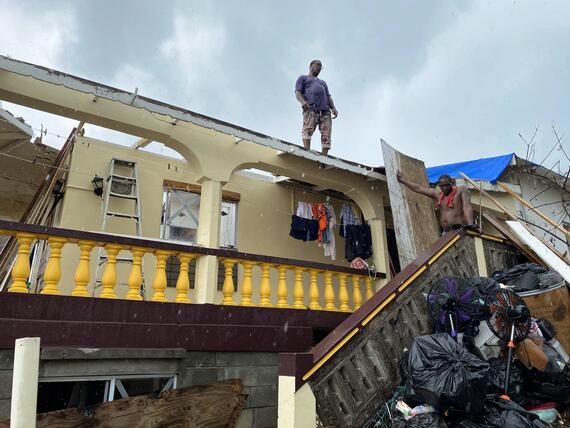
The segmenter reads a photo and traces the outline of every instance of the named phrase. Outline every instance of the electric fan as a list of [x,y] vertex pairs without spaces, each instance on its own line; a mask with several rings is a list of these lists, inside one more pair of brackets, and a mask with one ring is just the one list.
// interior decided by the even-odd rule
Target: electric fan
[[509,400],[508,391],[513,350],[516,343],[524,340],[529,335],[531,324],[531,315],[529,309],[521,298],[515,293],[509,290],[501,289],[491,296],[489,296],[488,309],[490,316],[487,320],[488,325],[491,330],[498,338],[507,343],[508,351],[504,390],[504,395],[500,397]]
[[479,291],[467,281],[463,279],[455,277],[444,277],[431,288],[427,296],[427,303],[429,312],[432,318],[438,327],[446,331],[456,340],[457,334],[464,331],[465,327],[477,320],[481,319],[484,312],[484,303],[480,296]]

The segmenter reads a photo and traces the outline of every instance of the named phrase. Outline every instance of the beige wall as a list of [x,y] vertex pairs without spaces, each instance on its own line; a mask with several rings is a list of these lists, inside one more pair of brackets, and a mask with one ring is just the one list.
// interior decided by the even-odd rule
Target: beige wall
[[[108,177],[110,160],[114,157],[137,162],[142,212],[142,230],[145,237],[159,239],[163,194],[163,183],[165,179],[194,184],[201,174],[192,170],[187,162],[121,146],[111,144],[79,136],[76,141],[60,217],[60,227],[80,230],[99,231],[101,226],[103,200],[93,193],[91,181],[95,174],[104,177]],[[241,194],[237,212],[237,250],[245,252],[347,266],[348,264],[344,259],[344,238],[338,237],[338,227],[335,231],[337,255],[336,261],[324,256],[323,249],[314,242],[303,242],[289,237],[291,215],[296,209],[298,201],[316,202],[325,200],[324,196],[285,185],[269,182],[265,179],[253,178],[248,174],[234,172],[223,189]],[[63,275],[61,284],[73,284],[73,275],[78,259],[77,245],[66,245],[63,254]],[[110,219],[106,231],[119,234],[135,235],[132,222]],[[155,263],[153,255],[146,255],[144,265],[145,277],[152,278]],[[119,267],[119,284],[122,284],[120,293],[125,293],[129,266]],[[330,199],[338,218],[342,201]],[[92,274],[98,252],[94,249],[92,260]],[[272,282],[276,281],[276,272],[272,272]],[[254,270],[254,281],[259,273]],[[118,209],[129,211],[126,206]],[[171,298],[174,290],[169,290]]]

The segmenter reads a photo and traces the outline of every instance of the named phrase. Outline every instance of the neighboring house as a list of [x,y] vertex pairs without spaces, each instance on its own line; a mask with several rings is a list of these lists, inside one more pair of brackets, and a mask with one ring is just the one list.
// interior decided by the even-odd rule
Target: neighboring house
[[[567,229],[570,224],[570,217],[568,211],[568,202],[570,194],[564,177],[551,170],[523,159],[514,154],[505,155],[431,167],[426,169],[430,183],[435,184],[440,174],[447,174],[457,179],[458,184],[464,185],[471,190],[471,198],[475,213],[477,218],[481,199],[479,192],[461,178],[460,171],[479,184],[503,205],[517,215],[521,221],[532,229],[535,235],[544,241],[548,241],[563,254],[568,252],[567,237],[561,232],[496,184],[498,181],[509,186],[511,190],[522,197],[538,210],[559,225]],[[505,214],[488,198],[483,195],[482,202],[483,208],[493,211],[500,218],[506,218]],[[494,228],[483,218],[483,230],[495,234]]]

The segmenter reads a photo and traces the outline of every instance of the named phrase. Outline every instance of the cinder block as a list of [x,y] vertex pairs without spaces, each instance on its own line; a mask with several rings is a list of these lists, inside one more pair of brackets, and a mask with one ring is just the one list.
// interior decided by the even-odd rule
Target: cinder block
[[266,407],[260,408],[253,409],[253,426],[256,428],[268,428],[277,427],[277,407]]
[[10,418],[10,414],[11,400],[9,399],[1,399],[0,402],[0,421],[2,420],[6,420]]
[[277,406],[277,387],[274,385],[263,385],[265,386],[251,387],[244,387],[244,393],[249,394],[245,404],[245,408],[251,408],[268,407]]
[[183,361],[183,367],[213,367],[217,365],[216,363],[217,353],[215,352],[207,352],[191,351],[193,352],[188,352],[186,356]]
[[182,388],[197,385],[204,385],[212,383],[224,379],[223,376],[224,373],[222,369],[218,368],[213,368],[186,368],[181,374],[179,378],[179,388]]
[[224,379],[241,379],[244,386],[258,386],[258,367],[251,367],[242,366],[238,367],[227,367],[221,368],[224,373]]
[[278,353],[245,352],[235,352],[231,353],[216,353],[216,365],[223,367],[230,366],[278,366]]
[[253,422],[253,409],[243,409],[239,417],[235,428],[252,428],[254,427]]
[[14,351],[12,350],[0,350],[0,370],[11,370],[13,369],[13,365]]
[[2,370],[0,373],[0,399],[8,399],[11,397],[12,379],[12,371],[6,370]]
[[278,385],[278,369],[276,365],[275,367],[269,366],[262,367],[255,367],[258,377],[258,385]]

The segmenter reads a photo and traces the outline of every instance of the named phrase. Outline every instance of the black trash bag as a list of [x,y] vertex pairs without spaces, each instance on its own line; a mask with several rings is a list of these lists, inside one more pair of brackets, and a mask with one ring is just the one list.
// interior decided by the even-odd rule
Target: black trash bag
[[548,341],[552,340],[555,336],[557,332],[556,328],[553,325],[549,320],[545,319],[537,319],[536,322],[545,340]]
[[557,272],[552,270],[546,271],[548,272],[538,274],[538,277],[541,284],[541,288],[548,288],[557,285],[559,285],[564,282],[563,277]]
[[526,263],[522,264],[516,265],[506,270],[493,273],[493,278],[498,282],[514,286],[514,290],[519,292],[535,290],[541,287],[538,275],[547,272],[545,268],[539,265],[532,263]]
[[546,370],[542,372],[536,369],[527,370],[525,374],[526,382],[526,394],[530,397],[543,402],[547,402],[551,401],[557,403],[559,409],[570,408],[570,364],[566,364],[561,371],[557,371],[554,364],[558,365],[558,363],[549,361]]
[[471,354],[461,347],[446,332],[432,335],[417,337],[412,344],[409,351],[408,364],[409,377],[406,383],[406,400],[410,399],[431,405],[441,412],[448,410],[472,413],[480,412],[483,408],[485,398],[489,366],[486,362]]
[[476,287],[482,296],[494,295],[501,288],[498,282],[492,278],[482,277],[475,277],[468,280],[472,286]]
[[398,361],[398,366],[401,378],[401,383],[405,383],[409,377],[408,364],[408,358],[409,352],[407,349],[401,356]]
[[521,428],[551,428],[551,425],[545,422],[541,421],[538,415],[527,411],[522,407],[512,401],[504,400],[499,400],[488,403],[497,409],[500,413],[501,424],[500,427]]
[[[504,381],[506,372],[507,358],[490,358],[487,362],[490,366],[487,393],[491,393],[500,395],[504,393]],[[525,399],[524,393],[525,387],[524,367],[522,365],[519,360],[512,360],[511,369],[509,377],[509,387],[508,392],[511,399],[517,403],[522,403]]]
[[441,418],[438,413],[429,413],[419,414],[406,421],[402,414],[398,414],[392,419],[391,426],[393,428],[447,428],[447,425]]

